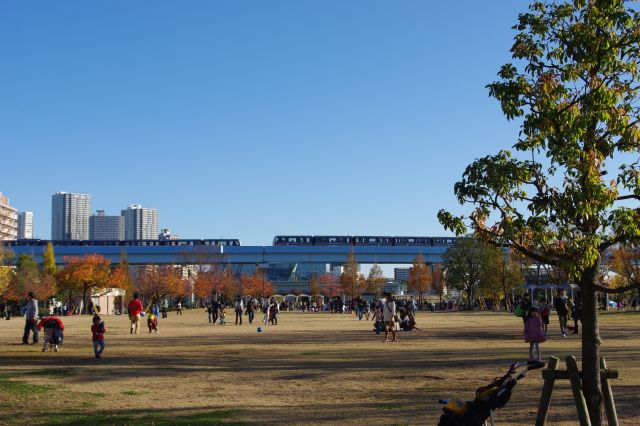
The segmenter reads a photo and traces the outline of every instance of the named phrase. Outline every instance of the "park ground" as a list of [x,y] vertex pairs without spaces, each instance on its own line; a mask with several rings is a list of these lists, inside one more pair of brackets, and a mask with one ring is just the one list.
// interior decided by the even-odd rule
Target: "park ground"
[[[59,353],[42,353],[40,346],[20,345],[24,320],[20,318],[0,322],[0,424],[120,425],[213,424],[436,425],[440,412],[438,397],[471,397],[475,388],[504,373],[512,361],[527,361],[528,345],[523,342],[521,319],[505,313],[418,313],[417,321],[423,332],[399,333],[399,343],[385,343],[371,331],[371,325],[348,314],[304,313],[281,313],[279,323],[258,334],[256,325],[208,325],[205,310],[192,310],[179,317],[174,313],[160,322],[160,334],[129,335],[127,317],[105,317],[108,330],[103,360],[93,359],[89,316],[66,317],[65,342]],[[611,367],[621,372],[613,387],[621,424],[639,425],[640,417],[640,315],[635,313],[601,314],[602,352]],[[509,404],[497,413],[498,424],[533,425],[542,386],[540,371],[534,371],[519,383]],[[577,424],[568,383],[557,383],[549,418],[551,424]],[[542,345],[543,354],[563,357],[580,353],[578,336],[560,337],[555,315],[550,326],[550,339]]]

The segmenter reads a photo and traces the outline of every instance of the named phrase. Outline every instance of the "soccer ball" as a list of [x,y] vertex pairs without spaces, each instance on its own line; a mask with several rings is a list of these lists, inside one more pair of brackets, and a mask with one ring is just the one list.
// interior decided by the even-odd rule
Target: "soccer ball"
[[262,332],[262,327],[260,326],[257,327],[257,332],[260,332],[258,333]]

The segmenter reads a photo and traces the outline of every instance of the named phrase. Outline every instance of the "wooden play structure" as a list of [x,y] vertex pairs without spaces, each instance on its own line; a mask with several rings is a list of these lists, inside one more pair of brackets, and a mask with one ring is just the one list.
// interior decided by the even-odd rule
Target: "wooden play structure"
[[[549,410],[554,386],[556,380],[569,380],[571,385],[575,404],[577,409],[579,421],[581,426],[591,426],[591,424],[582,388],[582,374],[578,369],[575,357],[569,356],[565,358],[567,370],[558,370],[559,358],[551,356],[546,370],[542,370],[542,376],[544,380],[544,384],[537,416],[535,426],[545,426]],[[618,420],[613,397],[609,380],[618,378],[618,371],[607,367],[604,357],[600,357],[600,362],[602,389],[607,420],[609,426],[618,426]]]

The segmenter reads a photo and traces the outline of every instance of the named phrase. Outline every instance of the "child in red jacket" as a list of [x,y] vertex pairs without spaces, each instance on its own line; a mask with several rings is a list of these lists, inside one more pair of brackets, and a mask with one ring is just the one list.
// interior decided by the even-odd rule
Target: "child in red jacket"
[[62,344],[64,327],[62,321],[57,316],[45,316],[37,325],[38,330],[42,330],[44,327],[45,333],[44,343],[42,351],[52,350],[58,353],[58,345]]
[[104,333],[106,333],[106,328],[99,315],[94,315],[93,320],[93,325],[91,326],[93,346],[96,359],[100,359],[101,355],[104,350]]

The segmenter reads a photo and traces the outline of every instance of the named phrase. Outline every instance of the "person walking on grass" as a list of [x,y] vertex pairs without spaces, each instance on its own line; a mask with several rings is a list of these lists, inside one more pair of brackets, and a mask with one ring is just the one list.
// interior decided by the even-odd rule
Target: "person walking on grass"
[[554,306],[558,315],[561,332],[562,337],[567,337],[567,324],[569,311],[568,304],[568,299],[565,294],[565,290],[561,289],[558,294],[554,300]]
[[235,325],[242,325],[242,318],[244,310],[244,305],[242,299],[240,295],[239,294],[236,298],[235,305]]
[[396,303],[391,293],[386,293],[386,299],[383,305],[383,316],[385,327],[385,338],[384,342],[389,342],[388,338],[388,334],[391,333],[392,335],[392,342],[396,342]]
[[27,302],[25,308],[25,321],[26,319],[22,343],[23,344],[28,344],[28,341],[30,332],[34,333],[33,334],[32,339],[32,344],[36,345],[39,341],[39,337],[37,325],[38,321],[38,303],[34,296],[32,292],[27,293]]
[[217,296],[212,300],[211,305],[212,324],[216,324],[218,319],[220,308],[220,303]]
[[128,307],[129,316],[130,322],[130,334],[138,334],[139,330],[139,325],[141,314],[144,309],[142,303],[139,299],[140,298],[137,292],[133,294],[133,299],[129,302]]
[[100,359],[105,347],[104,340],[104,335],[106,332],[105,324],[101,320],[100,315],[94,315],[92,321],[93,323],[91,327],[92,335],[92,339],[94,350],[95,358]]
[[534,360],[533,349],[535,347],[537,355],[537,361],[541,361],[541,354],[539,344],[545,342],[545,337],[543,323],[537,308],[531,308],[529,314],[529,319],[525,325],[525,342],[529,343],[529,350],[530,360]]
[[250,298],[247,304],[246,310],[247,312],[249,324],[253,324],[252,323],[254,319],[257,301],[256,302],[255,298]]
[[575,334],[579,334],[579,327],[578,322],[582,322],[582,317],[583,309],[581,297],[577,294],[576,294],[573,305],[572,310],[572,318],[574,322],[574,327],[572,333]]
[[176,314],[182,316],[182,305],[181,301],[178,301],[176,305]]

